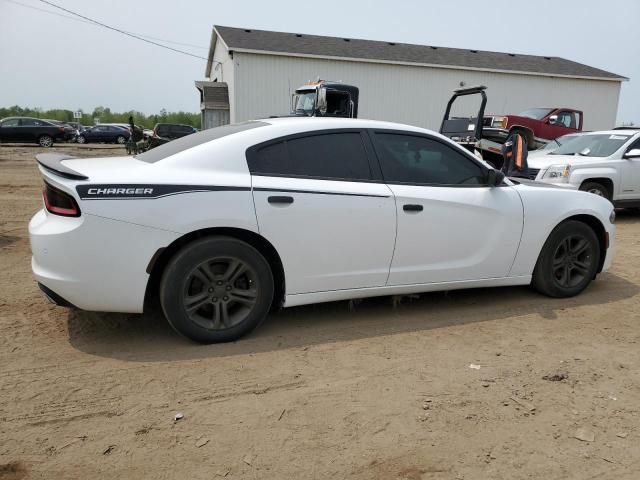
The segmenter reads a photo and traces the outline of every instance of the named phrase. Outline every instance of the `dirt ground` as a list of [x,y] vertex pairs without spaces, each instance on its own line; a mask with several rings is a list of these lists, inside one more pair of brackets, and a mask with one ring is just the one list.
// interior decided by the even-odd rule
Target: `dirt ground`
[[[158,311],[139,316],[71,311],[47,303],[31,277],[27,222],[41,206],[40,179],[33,158],[40,148],[2,146],[0,150],[0,459],[0,479],[78,479],[101,478],[203,479],[230,478],[263,479],[640,479],[640,269],[640,213],[619,212],[616,258],[611,272],[604,274],[583,294],[570,300],[547,299],[526,288],[469,290],[424,295],[395,306],[390,298],[369,299],[350,310],[348,301],[292,308],[271,317],[257,332],[237,343],[207,346],[195,345],[174,334]],[[124,151],[116,147],[61,146],[56,149],[86,156],[116,155]]]

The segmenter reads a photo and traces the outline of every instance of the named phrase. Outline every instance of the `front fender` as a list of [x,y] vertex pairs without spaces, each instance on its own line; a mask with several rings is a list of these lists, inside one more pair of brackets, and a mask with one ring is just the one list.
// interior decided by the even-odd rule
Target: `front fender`
[[579,188],[585,181],[592,179],[600,179],[605,178],[611,180],[614,188],[613,195],[616,196],[618,192],[619,178],[619,173],[616,169],[609,167],[589,167],[585,168],[578,168],[570,172],[569,182]]
[[554,187],[529,186],[522,184],[515,187],[521,197],[524,210],[524,225],[522,237],[516,258],[509,274],[511,276],[532,275],[539,255],[549,235],[557,225],[570,218],[579,215],[588,215],[594,217],[601,223],[608,234],[612,243],[615,230],[609,219],[613,206],[609,201],[601,197],[580,191],[563,189]]

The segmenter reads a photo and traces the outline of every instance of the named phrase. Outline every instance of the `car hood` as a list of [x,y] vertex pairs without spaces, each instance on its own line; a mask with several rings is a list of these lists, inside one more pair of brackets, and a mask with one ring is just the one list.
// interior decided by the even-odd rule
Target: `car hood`
[[552,165],[563,165],[570,164],[574,165],[579,164],[588,164],[597,162],[602,160],[601,158],[585,157],[577,155],[558,155],[549,154],[532,157],[530,157],[527,162],[529,167],[537,169],[545,169]]

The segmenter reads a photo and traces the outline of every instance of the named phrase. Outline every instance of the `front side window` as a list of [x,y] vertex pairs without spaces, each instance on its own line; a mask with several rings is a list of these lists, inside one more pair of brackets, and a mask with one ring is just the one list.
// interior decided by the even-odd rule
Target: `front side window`
[[392,133],[375,133],[375,144],[384,178],[387,183],[441,185],[482,185],[486,184],[484,170],[477,163],[450,147],[436,140],[424,137]]
[[568,128],[577,129],[578,122],[577,121],[577,114],[574,112],[562,111],[557,114],[557,119],[556,124]]
[[372,176],[368,159],[360,132],[345,132],[343,133],[329,133],[288,139],[283,141],[258,148],[255,154],[249,155],[249,167],[252,174],[265,175],[320,178],[325,179],[348,180],[371,180]]

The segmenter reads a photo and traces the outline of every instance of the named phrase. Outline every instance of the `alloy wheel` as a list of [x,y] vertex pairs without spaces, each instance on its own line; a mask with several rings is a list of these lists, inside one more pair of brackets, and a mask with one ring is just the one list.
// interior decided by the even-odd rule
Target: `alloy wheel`
[[554,253],[553,262],[553,277],[560,286],[565,287],[575,287],[585,280],[585,278],[591,274],[594,256],[593,251],[594,247],[588,239],[581,235],[570,235],[560,242]]
[[259,286],[257,272],[243,261],[235,257],[217,257],[201,263],[187,276],[183,289],[183,306],[190,319],[201,327],[210,330],[224,330],[235,326],[243,322],[253,310],[257,300]]

